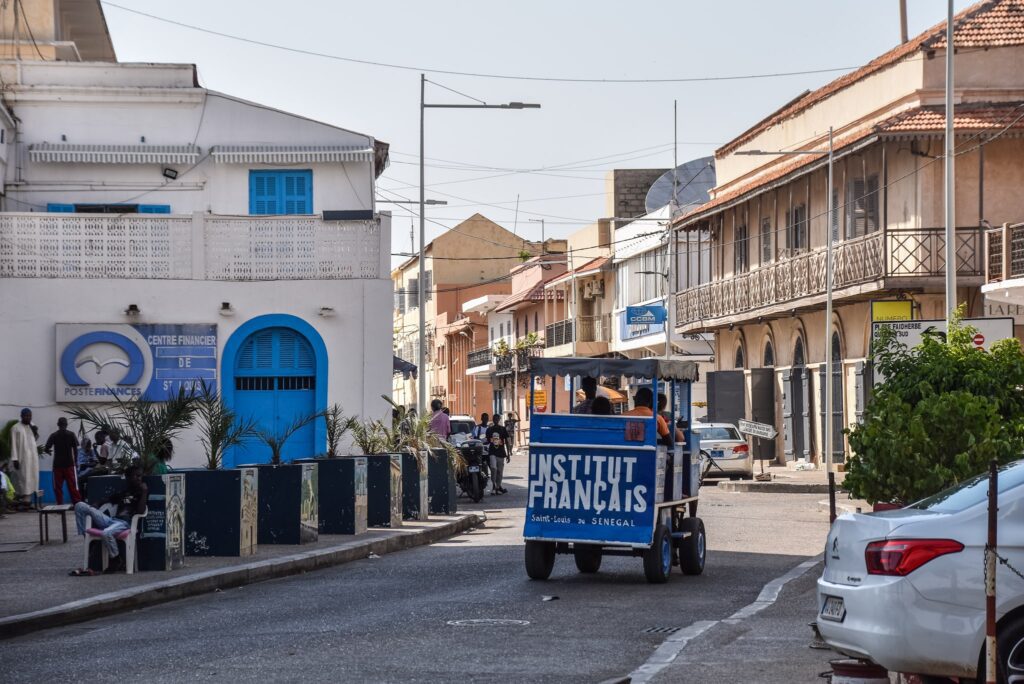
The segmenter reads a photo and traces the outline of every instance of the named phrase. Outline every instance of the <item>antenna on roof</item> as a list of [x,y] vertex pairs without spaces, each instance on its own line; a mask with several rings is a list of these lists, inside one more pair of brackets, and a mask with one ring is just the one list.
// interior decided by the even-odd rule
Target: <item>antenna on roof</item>
[[907,8],[907,4],[906,0],[899,0],[900,29],[901,33],[901,44],[908,42],[908,31]]

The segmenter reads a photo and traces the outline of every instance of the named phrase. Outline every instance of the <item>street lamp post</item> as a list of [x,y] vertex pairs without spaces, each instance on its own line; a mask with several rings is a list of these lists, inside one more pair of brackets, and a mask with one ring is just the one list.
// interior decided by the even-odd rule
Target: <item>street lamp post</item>
[[827,203],[826,296],[826,315],[824,350],[826,360],[824,410],[825,417],[823,429],[826,472],[832,472],[833,442],[833,367],[832,348],[833,326],[832,316],[833,310],[833,244],[837,227],[833,197],[833,168],[834,164],[833,129],[831,126],[828,133],[828,147],[823,150],[798,150],[766,151],[758,150],[740,151],[735,154],[742,155],[827,155],[828,160],[827,171]]
[[426,340],[425,289],[425,204],[425,166],[424,162],[425,140],[425,110],[429,108],[464,109],[539,109],[541,104],[517,102],[511,102],[503,104],[439,104],[425,102],[425,88],[427,81],[425,74],[421,74],[420,105],[419,204],[419,233],[418,306],[418,338],[419,342],[418,365],[418,409],[421,415],[426,415],[427,409],[425,378]]

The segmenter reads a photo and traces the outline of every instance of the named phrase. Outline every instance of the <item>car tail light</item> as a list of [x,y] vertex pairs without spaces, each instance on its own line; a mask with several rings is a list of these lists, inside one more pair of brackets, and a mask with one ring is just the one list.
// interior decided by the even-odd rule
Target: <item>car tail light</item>
[[962,552],[964,545],[954,540],[944,539],[908,539],[906,540],[890,540],[876,541],[869,543],[865,551],[865,559],[868,573],[874,575],[905,576],[937,557],[948,554]]
[[749,450],[749,446],[746,444],[742,444],[733,447],[733,453],[747,453]]

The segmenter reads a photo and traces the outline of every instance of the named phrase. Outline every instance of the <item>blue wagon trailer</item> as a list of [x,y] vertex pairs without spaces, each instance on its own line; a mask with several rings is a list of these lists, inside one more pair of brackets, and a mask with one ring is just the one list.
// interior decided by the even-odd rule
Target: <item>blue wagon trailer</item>
[[[524,527],[526,571],[531,579],[546,580],[551,574],[557,554],[572,554],[580,573],[597,573],[604,555],[642,557],[645,576],[652,583],[666,582],[674,565],[685,574],[695,575],[703,572],[707,541],[703,524],[696,515],[701,472],[698,445],[690,428],[690,384],[699,378],[695,362],[651,359],[631,360],[596,358],[544,358],[531,361],[531,389],[538,378],[551,378],[549,408],[543,412],[535,410],[531,391],[530,414],[528,502]],[[560,378],[568,384],[572,398],[576,378],[626,377],[650,386],[654,400],[652,415],[591,415],[557,411],[555,387]],[[657,400],[660,390],[669,396],[669,437],[658,436]],[[677,425],[683,439],[674,439]]]

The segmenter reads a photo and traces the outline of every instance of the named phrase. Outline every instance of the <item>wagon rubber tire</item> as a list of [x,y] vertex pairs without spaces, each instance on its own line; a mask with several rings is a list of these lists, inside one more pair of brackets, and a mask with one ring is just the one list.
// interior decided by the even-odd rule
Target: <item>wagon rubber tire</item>
[[690,536],[680,540],[678,546],[678,563],[683,573],[687,575],[700,575],[703,571],[706,559],[706,535],[704,525],[700,518],[694,517],[683,518],[680,524],[680,532],[691,532]]
[[525,544],[525,565],[528,576],[534,580],[545,580],[549,578],[554,565],[555,555],[555,544],[551,542],[546,542],[527,540]]
[[664,583],[668,580],[672,564],[672,537],[666,525],[659,524],[655,529],[652,546],[643,552],[643,561],[644,573],[648,582],[653,583]]
[[575,544],[573,549],[575,562],[577,568],[580,573],[591,574],[598,572],[600,568],[602,560],[602,551],[600,547],[594,545],[584,544]]

